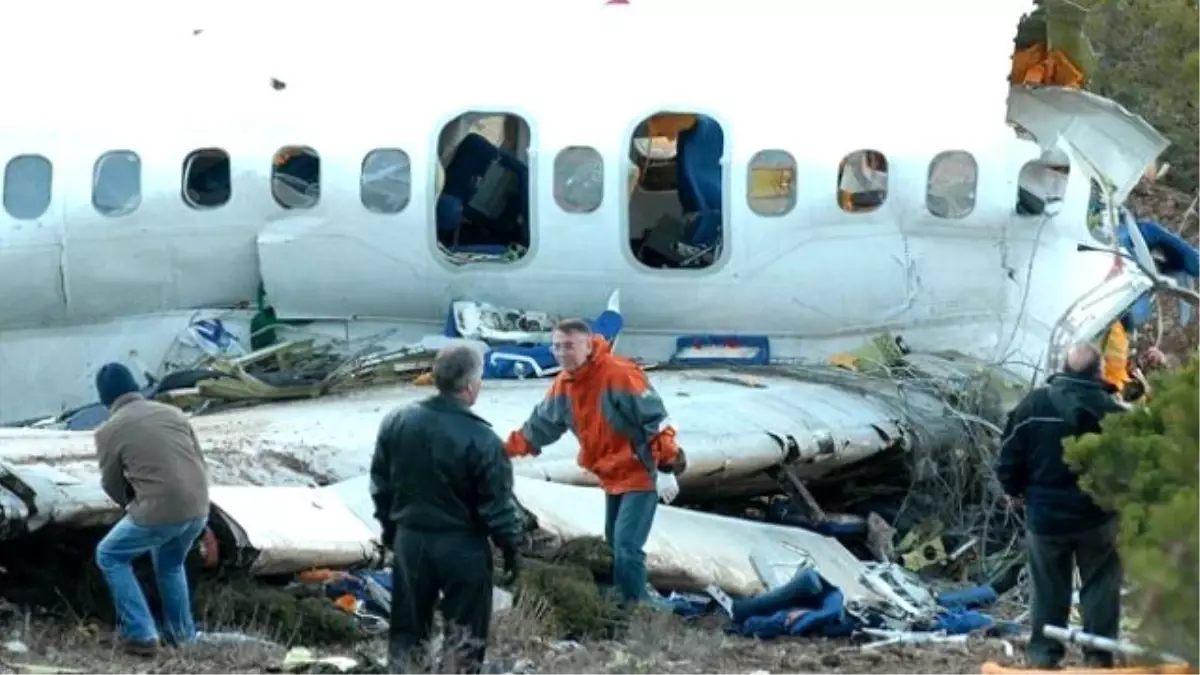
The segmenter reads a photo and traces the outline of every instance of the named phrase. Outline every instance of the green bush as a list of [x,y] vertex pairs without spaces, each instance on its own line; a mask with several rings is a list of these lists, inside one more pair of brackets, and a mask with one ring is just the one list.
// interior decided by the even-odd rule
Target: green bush
[[1103,433],[1087,435],[1064,444],[1066,460],[1081,476],[1081,485],[1101,506],[1120,512],[1122,528],[1120,546],[1130,591],[1124,609],[1141,621],[1136,639],[1187,658],[1194,664],[1200,662],[1200,477],[1200,389],[1197,358],[1193,357],[1185,369],[1153,379],[1152,400],[1123,414],[1110,415],[1101,422]]

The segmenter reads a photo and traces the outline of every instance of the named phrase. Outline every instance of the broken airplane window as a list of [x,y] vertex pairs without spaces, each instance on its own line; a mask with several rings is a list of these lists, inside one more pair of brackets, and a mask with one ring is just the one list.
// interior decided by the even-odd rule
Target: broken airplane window
[[272,164],[272,194],[276,202],[284,209],[312,209],[320,200],[320,158],[316,151],[306,146],[286,146],[276,151]]
[[231,165],[229,156],[224,150],[217,148],[206,148],[193,151],[185,159],[183,171],[183,199],[191,207],[195,209],[215,208],[225,205],[231,198]]
[[797,165],[791,154],[782,150],[764,150],[755,154],[749,162],[747,186],[747,198],[750,209],[756,214],[762,216],[779,216],[786,215],[794,208],[796,201],[796,188],[795,184]]
[[690,113],[659,113],[644,120],[635,130],[631,139],[630,155],[633,165],[633,184],[629,192],[629,234],[632,251],[641,264],[654,268],[708,268],[719,258],[723,243],[723,223],[724,185],[722,161],[724,150],[723,130],[719,122],[709,116]]
[[3,183],[3,201],[6,212],[14,219],[29,220],[41,217],[47,210],[50,204],[53,172],[51,162],[41,155],[19,155],[11,159],[5,167]]
[[439,248],[448,260],[456,265],[474,262],[514,262],[524,257],[530,245],[528,153],[531,129],[524,119],[515,114],[470,112],[459,116],[447,123],[439,135],[438,155],[444,170],[435,208],[435,227]]
[[839,165],[837,200],[843,211],[854,213],[864,213],[873,211],[880,207],[886,199],[888,187],[888,167],[886,158],[881,152],[874,150],[858,150],[847,155]]
[[929,167],[927,183],[926,205],[931,214],[944,219],[960,219],[968,216],[975,206],[978,171],[977,162],[969,152],[958,150],[940,152],[932,160]]
[[1016,214],[1024,216],[1040,216],[1047,213],[1048,209],[1061,202],[1065,196],[1070,169],[1068,160],[1064,156],[1061,162],[1046,158],[1029,161],[1023,166],[1018,177],[1018,190],[1016,206]]
[[571,213],[589,213],[598,209],[602,202],[604,189],[603,160],[599,152],[593,148],[584,146],[572,146],[562,149],[555,158],[554,169],[554,196],[557,203],[564,211]]
[[92,203],[97,212],[108,217],[116,217],[130,214],[137,209],[141,201],[141,165],[139,156],[131,151],[121,150],[107,152],[98,159],[93,167]]
[[408,205],[411,195],[411,168],[409,156],[401,149],[378,148],[367,153],[362,163],[360,183],[360,198],[365,208],[377,214],[395,214],[400,212]]

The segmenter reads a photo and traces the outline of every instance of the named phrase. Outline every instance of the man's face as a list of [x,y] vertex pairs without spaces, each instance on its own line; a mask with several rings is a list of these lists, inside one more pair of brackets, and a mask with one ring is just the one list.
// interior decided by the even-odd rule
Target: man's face
[[568,372],[572,372],[585,364],[591,352],[591,336],[584,333],[553,331],[551,348],[554,356],[561,367]]

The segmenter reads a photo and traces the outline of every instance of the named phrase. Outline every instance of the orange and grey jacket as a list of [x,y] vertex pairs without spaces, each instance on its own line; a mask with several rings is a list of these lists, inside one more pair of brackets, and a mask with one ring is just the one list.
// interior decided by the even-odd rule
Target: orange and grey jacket
[[542,448],[555,442],[569,429],[577,436],[580,448],[576,463],[596,476],[607,494],[654,490],[658,467],[672,466],[679,454],[674,433],[663,402],[638,365],[612,353],[606,339],[594,335],[592,354],[588,362],[572,373],[561,372],[552,383],[545,397],[535,408],[523,427],[511,433],[505,449],[511,457],[540,454]]

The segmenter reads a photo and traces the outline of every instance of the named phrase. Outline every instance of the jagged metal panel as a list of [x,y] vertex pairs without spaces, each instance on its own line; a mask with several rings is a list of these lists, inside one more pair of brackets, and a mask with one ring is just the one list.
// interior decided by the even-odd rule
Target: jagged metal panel
[[[779,574],[790,578],[801,565],[811,562],[827,580],[844,590],[848,598],[874,595],[857,580],[866,567],[837,540],[802,529],[721,516],[660,504],[645,550],[650,578],[660,586],[696,592],[713,583],[732,595],[752,595],[765,589],[750,556],[752,552],[780,567]],[[552,483],[518,476],[513,487],[518,503],[535,517],[540,531],[563,541],[586,537],[603,537],[605,496],[599,489]],[[379,532],[367,488],[369,480],[364,476],[321,489],[339,494],[349,510],[368,523],[376,537]]]
[[214,486],[210,492],[210,499],[224,517],[235,523],[244,541],[239,543],[256,551],[250,571],[259,575],[282,574],[315,568],[344,568],[381,560],[382,552],[378,544],[378,534],[348,507],[338,493],[323,488],[288,486]]
[[1035,136],[1042,147],[1052,147],[1060,136],[1067,142],[1114,185],[1114,196],[1119,204],[1126,199],[1151,163],[1168,147],[1169,141],[1141,117],[1115,102],[1090,92],[1060,87],[1030,86],[1013,86],[1009,98],[1009,119],[1019,124]]

